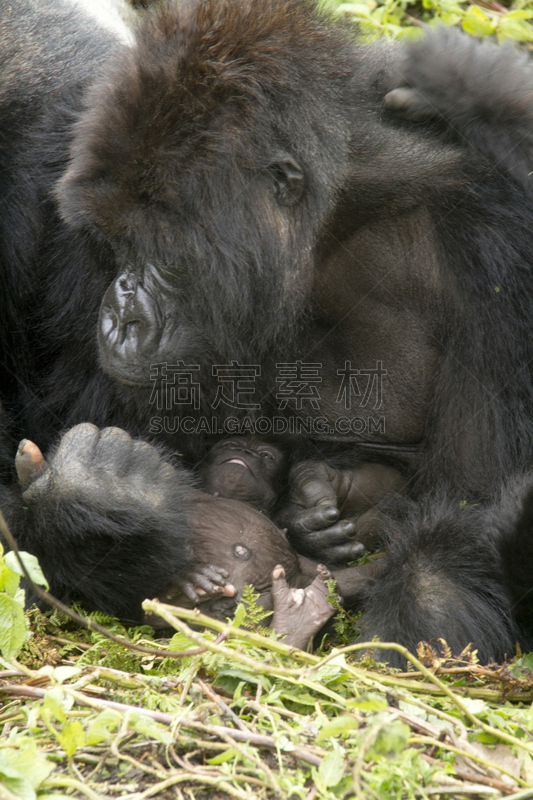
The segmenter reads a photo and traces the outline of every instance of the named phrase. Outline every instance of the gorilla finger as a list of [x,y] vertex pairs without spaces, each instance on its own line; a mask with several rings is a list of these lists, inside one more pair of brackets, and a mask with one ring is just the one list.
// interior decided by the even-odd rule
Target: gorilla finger
[[364,545],[358,542],[352,542],[335,547],[328,552],[328,563],[332,568],[339,567],[344,567],[349,562],[357,560],[364,554],[365,550]]
[[374,506],[358,518],[355,524],[357,540],[363,544],[367,550],[375,551],[383,543],[383,530],[384,516],[380,509]]
[[[338,519],[339,511],[329,502],[325,505],[321,505],[301,511],[291,519],[289,527],[295,533],[308,533],[316,531],[321,531],[331,526],[331,523]],[[350,535],[347,531],[346,535]],[[285,521],[288,521],[286,516]]]
[[384,105],[389,109],[397,113],[404,118],[413,121],[423,121],[439,114],[425,99],[418,91],[407,87],[400,87],[389,92],[384,98]]
[[305,592],[309,594],[309,590],[314,590],[325,597],[329,594],[328,583],[331,573],[327,567],[322,564],[317,564],[317,574],[310,585],[306,588]]
[[213,583],[223,586],[229,576],[229,572],[225,569],[211,564],[209,565],[204,565],[196,570],[195,576],[201,575]]
[[[305,537],[305,546],[314,550],[318,555],[324,548],[345,545],[349,538],[340,525],[337,524],[328,529],[307,533]],[[364,545],[361,546],[364,552]],[[359,546],[359,542],[355,543]]]
[[139,467],[139,462],[146,470],[150,470],[155,477],[156,473],[163,475],[165,471],[170,470],[169,474],[173,474],[174,470],[168,462],[164,461],[158,449],[144,440],[133,440],[133,454],[137,470]]
[[188,581],[179,582],[179,587],[182,593],[192,602],[196,604],[200,602],[200,597],[196,591],[194,586],[192,582]]
[[15,460],[16,469],[20,485],[23,491],[27,489],[34,481],[50,469],[39,448],[34,443],[24,438],[19,444]]
[[302,462],[291,469],[290,480],[292,487],[291,495],[299,505],[309,508],[321,505],[326,511],[326,518],[332,521],[338,518],[338,511],[336,507],[336,492],[331,479],[338,473],[324,463]]
[[294,607],[294,608],[298,608],[302,606],[306,598],[306,594],[303,588],[291,588],[289,590],[290,598]]
[[272,572],[272,592],[274,604],[275,605],[277,599],[282,599],[285,601],[289,588],[285,576],[285,571],[283,566],[278,564],[274,568]]
[[[317,587],[321,586],[326,598],[330,593],[330,588],[329,581],[334,577],[331,571],[323,564],[319,563],[316,568],[317,575],[312,583]],[[335,595],[338,605],[344,605],[344,600],[340,594],[336,593]]]
[[91,423],[82,423],[75,426],[66,432],[62,438],[54,458],[54,464],[56,469],[61,470],[63,464],[74,459],[86,462],[92,459],[94,449],[98,441],[100,434],[100,429],[95,425]]
[[315,579],[319,578],[322,582],[324,584],[327,586],[329,579],[332,578],[332,574],[325,564],[319,563],[316,567],[317,575]]
[[108,427],[100,431],[100,436],[95,448],[95,455],[98,465],[112,470],[116,477],[121,477],[127,474],[130,468],[131,462],[131,454],[133,450],[134,443],[130,435],[122,429],[117,427]]

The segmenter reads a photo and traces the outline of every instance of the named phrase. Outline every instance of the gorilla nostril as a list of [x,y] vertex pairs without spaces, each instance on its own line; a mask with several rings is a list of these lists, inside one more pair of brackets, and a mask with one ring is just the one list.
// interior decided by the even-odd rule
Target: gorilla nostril
[[117,286],[119,293],[123,296],[131,296],[135,295],[138,286],[140,282],[138,278],[131,274],[128,274],[121,276],[117,282]]

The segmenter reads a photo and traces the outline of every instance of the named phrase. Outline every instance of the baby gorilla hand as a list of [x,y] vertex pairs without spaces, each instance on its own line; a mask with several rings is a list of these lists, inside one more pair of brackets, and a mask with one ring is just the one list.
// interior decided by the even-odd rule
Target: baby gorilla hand
[[291,490],[288,503],[278,517],[278,524],[288,528],[291,540],[298,552],[313,559],[323,561],[331,568],[341,567],[361,556],[365,549],[374,549],[379,545],[382,516],[376,504],[389,494],[402,488],[405,482],[400,472],[392,467],[375,463],[364,463],[352,469],[339,470],[323,462],[305,461],[293,466],[290,475]]
[[202,565],[194,568],[184,575],[177,578],[159,599],[164,603],[181,605],[185,597],[195,605],[217,595],[223,595],[227,597],[235,597],[238,591],[232,584],[227,582],[229,574],[226,569],[213,565]]
[[272,573],[272,590],[274,609],[274,613],[271,626],[279,634],[286,634],[282,640],[284,644],[306,650],[312,638],[335,612],[334,608],[328,601],[328,581],[331,575],[325,566],[318,564],[317,569],[317,575],[311,584],[304,589],[300,588],[290,588],[285,579],[285,569],[280,565],[276,566]]

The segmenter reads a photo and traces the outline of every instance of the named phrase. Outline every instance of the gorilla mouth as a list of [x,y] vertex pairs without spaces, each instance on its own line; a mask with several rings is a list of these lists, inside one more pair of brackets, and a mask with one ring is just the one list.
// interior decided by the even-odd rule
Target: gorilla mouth
[[237,464],[244,467],[253,475],[253,473],[251,469],[247,463],[244,460],[237,457],[233,457],[221,462],[224,464]]

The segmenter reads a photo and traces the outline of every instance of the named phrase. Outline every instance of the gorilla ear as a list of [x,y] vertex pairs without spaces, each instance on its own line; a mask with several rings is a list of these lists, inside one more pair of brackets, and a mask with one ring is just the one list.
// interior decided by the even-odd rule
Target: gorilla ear
[[267,171],[273,180],[274,184],[277,202],[283,206],[290,206],[298,202],[303,193],[305,184],[303,172],[298,163],[289,155],[285,155],[267,167]]

